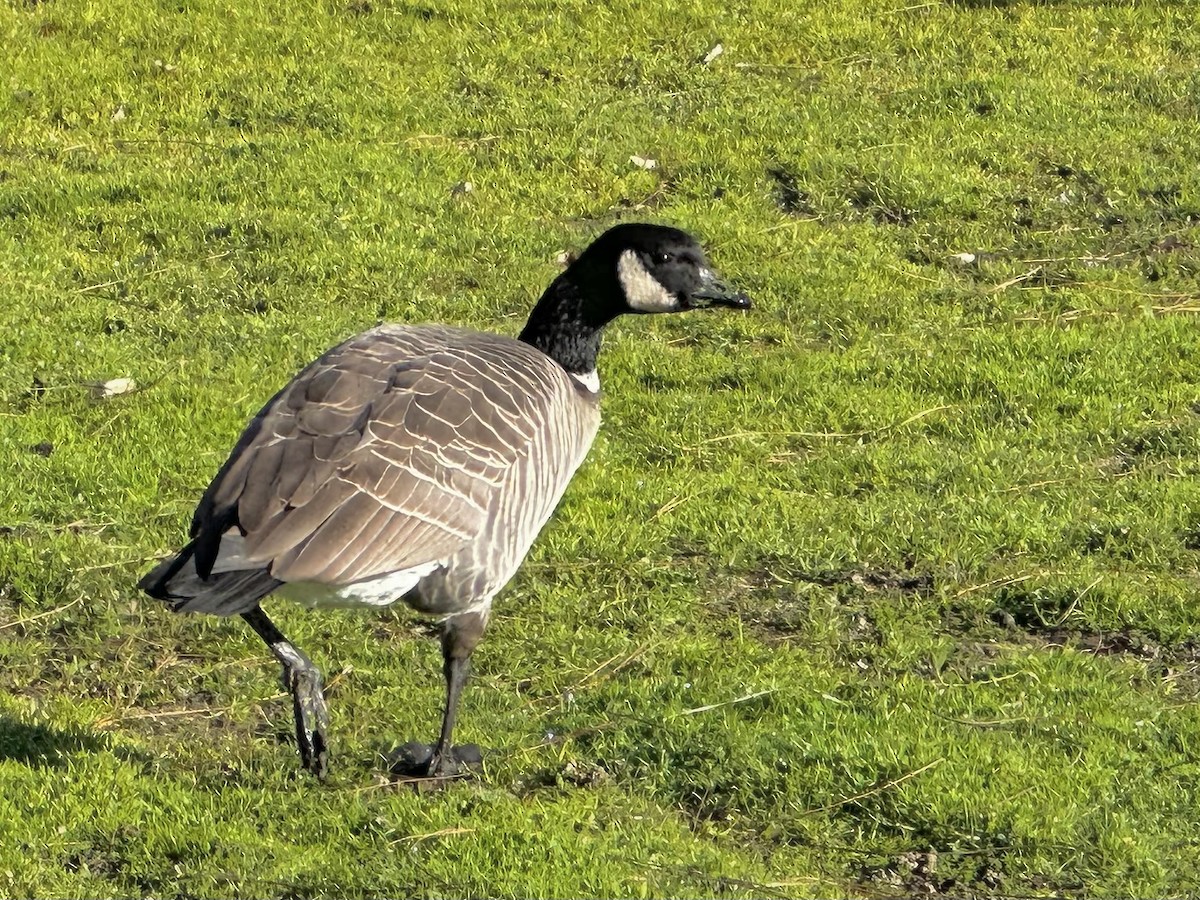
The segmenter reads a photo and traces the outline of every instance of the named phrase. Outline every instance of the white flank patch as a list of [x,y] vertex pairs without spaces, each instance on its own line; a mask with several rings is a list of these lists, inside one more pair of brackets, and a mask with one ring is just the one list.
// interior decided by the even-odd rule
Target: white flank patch
[[618,277],[630,307],[641,312],[654,313],[676,312],[680,308],[676,297],[661,284],[645,267],[634,250],[625,250],[621,255],[618,262]]
[[238,529],[234,527],[227,530],[222,536],[218,549],[218,554],[212,568],[212,573],[218,573],[260,568],[261,564],[250,563],[245,558],[245,540]]
[[[281,585],[273,594],[310,608],[330,608],[379,607],[389,605],[399,599],[440,566],[439,561],[425,564],[348,584],[334,585],[315,582],[292,582]],[[245,540],[236,527],[223,534],[212,572],[218,573],[260,568],[262,564],[249,562],[245,559]]]
[[585,373],[569,373],[574,380],[585,389],[594,395],[600,393],[600,383],[597,371],[594,369]]
[[417,586],[421,579],[433,572],[443,564],[437,562],[432,562],[345,585],[335,585],[312,582],[288,582],[276,589],[274,595],[310,608],[343,608],[380,607],[389,605]]

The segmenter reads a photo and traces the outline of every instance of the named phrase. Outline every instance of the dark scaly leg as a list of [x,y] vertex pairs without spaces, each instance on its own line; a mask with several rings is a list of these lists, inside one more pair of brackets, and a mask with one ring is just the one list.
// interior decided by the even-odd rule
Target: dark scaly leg
[[487,622],[487,611],[460,614],[445,620],[442,633],[443,671],[446,682],[446,701],[439,740],[433,748],[413,742],[401,748],[393,768],[396,773],[412,777],[447,778],[459,775],[465,767],[476,765],[480,762],[479,750],[475,745],[453,746],[452,735],[462,691],[467,680],[471,655],[483,635]]
[[447,619],[442,635],[443,671],[446,682],[446,701],[439,741],[435,747],[429,765],[428,774],[433,777],[447,777],[459,774],[462,764],[470,761],[461,757],[451,740],[460,698],[469,673],[471,655],[482,637],[486,624],[486,613],[469,613]]
[[321,673],[306,655],[286,639],[261,608],[257,607],[241,616],[266,643],[283,667],[283,686],[292,695],[297,739],[303,766],[323,780],[327,774],[328,754],[328,711],[324,697]]

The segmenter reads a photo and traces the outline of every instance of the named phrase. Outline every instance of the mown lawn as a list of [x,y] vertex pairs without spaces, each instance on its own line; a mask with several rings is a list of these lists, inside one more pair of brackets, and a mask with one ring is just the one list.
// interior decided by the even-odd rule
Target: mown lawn
[[[0,8],[0,897],[475,896],[1195,896],[1200,890],[1200,325],[1200,37],[1194,4],[942,2],[335,0],[290,4],[253,0],[15,0]],[[192,507],[249,415],[301,365],[333,342],[379,321],[450,321],[513,334],[565,252],[629,218],[671,222],[702,235],[719,267],[759,301],[755,312],[623,321],[611,330],[601,362],[607,422],[590,458],[520,575],[502,596],[468,691],[459,736],[491,749],[483,776],[420,796],[386,777],[387,749],[435,733],[442,690],[437,646],[409,613],[311,615],[277,602],[269,611],[329,675],[335,756],[328,784],[300,773],[275,663],[243,622],[172,616],[134,591],[136,577],[182,539]],[[103,400],[87,384],[132,377],[138,389]]]

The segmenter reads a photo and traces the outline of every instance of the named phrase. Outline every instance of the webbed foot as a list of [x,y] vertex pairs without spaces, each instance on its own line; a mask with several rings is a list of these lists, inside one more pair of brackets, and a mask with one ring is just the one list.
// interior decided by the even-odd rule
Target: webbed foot
[[388,757],[389,769],[392,774],[406,780],[443,781],[462,777],[482,765],[482,752],[477,744],[455,745],[439,755],[435,746],[413,741],[392,750]]

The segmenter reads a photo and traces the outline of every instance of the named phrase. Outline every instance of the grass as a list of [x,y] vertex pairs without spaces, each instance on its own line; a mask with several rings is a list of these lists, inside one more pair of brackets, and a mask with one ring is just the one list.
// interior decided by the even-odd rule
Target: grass
[[[330,0],[318,3],[25,0],[0,7],[6,62],[0,93],[0,803],[0,895],[49,897],[152,896],[1194,896],[1200,889],[1200,603],[1200,333],[1199,39],[1192,5],[978,2],[689,3]],[[382,753],[436,728],[441,688],[437,648],[404,609],[365,617],[271,606],[285,631],[332,676],[333,775],[325,786],[300,773],[275,664],[242,622],[171,616],[133,590],[137,575],[181,540],[191,509],[248,416],[307,359],[376,320],[452,321],[513,334],[565,251],[626,218],[673,222],[703,235],[720,269],[759,301],[755,313],[620,322],[602,357],[606,422],[600,439],[521,574],[500,598],[465,701],[460,737],[492,748],[483,778],[420,797],[387,781]],[[85,383],[133,377],[137,391],[97,400]]]

